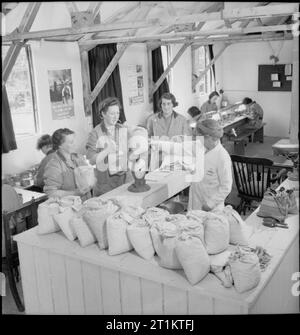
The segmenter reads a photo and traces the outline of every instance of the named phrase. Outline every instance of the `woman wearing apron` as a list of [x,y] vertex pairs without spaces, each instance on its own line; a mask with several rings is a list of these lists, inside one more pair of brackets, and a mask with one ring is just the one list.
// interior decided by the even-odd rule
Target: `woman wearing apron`
[[67,128],[55,130],[52,136],[53,150],[55,150],[45,168],[44,175],[44,192],[50,197],[62,197],[72,195],[81,197],[82,201],[84,201],[91,197],[91,193],[89,189],[81,191],[77,187],[75,178],[74,169],[79,166],[87,165],[87,163],[81,155],[74,153],[75,136],[73,131]]
[[115,165],[116,169],[111,169],[111,160],[121,152],[125,159],[127,147],[127,129],[118,123],[121,106],[119,100],[114,97],[109,97],[104,100],[100,106],[99,114],[100,113],[103,120],[89,133],[88,141],[86,145],[87,153],[87,158],[92,165],[96,165],[96,173],[97,182],[93,190],[93,196],[96,197],[110,191],[115,188],[120,186],[126,182],[127,166],[126,162],[118,157]]

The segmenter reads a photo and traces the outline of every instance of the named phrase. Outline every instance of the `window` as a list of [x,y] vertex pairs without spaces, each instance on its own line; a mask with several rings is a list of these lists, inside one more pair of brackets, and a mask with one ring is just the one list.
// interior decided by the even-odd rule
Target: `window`
[[[161,48],[163,62],[164,70],[168,67],[172,60],[171,55],[171,46],[169,45],[162,45]],[[166,78],[169,86],[170,91],[172,91],[171,86],[172,88],[172,69],[171,69],[168,74]]]
[[[208,46],[200,46],[200,47],[192,51],[194,52],[193,59],[193,77],[196,79],[204,70],[210,62],[209,51]],[[200,94],[201,95],[208,94],[214,90],[215,90],[215,81],[213,71],[211,67],[207,72],[205,76],[200,80],[197,86],[197,90]]]
[[[21,50],[12,69],[8,79],[6,83],[6,87],[10,108],[14,130],[16,136],[33,135],[38,132],[38,127],[36,110],[35,95],[33,84],[33,73],[30,46],[24,46]],[[3,61],[10,46],[2,46],[2,59]]]

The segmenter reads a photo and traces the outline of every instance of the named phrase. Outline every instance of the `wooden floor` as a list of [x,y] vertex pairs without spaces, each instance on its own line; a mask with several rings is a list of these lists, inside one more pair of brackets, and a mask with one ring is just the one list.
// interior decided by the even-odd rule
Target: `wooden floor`
[[[276,137],[264,137],[264,143],[248,143],[246,147],[245,154],[247,156],[267,158],[271,159],[275,157],[272,154],[272,145],[280,139]],[[7,282],[6,285],[6,296],[2,298],[2,314],[25,314],[18,311],[9,289]],[[234,184],[231,194],[230,192],[229,200],[233,205],[237,205],[239,203],[239,199],[237,196],[237,190]],[[233,144],[227,143],[225,146],[229,153],[233,155]],[[18,289],[22,290],[21,289],[21,283],[18,283]],[[249,211],[246,216],[251,215]]]

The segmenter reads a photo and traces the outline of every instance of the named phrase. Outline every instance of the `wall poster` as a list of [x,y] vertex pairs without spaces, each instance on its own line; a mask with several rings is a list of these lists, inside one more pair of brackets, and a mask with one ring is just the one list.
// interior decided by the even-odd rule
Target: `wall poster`
[[48,76],[49,86],[50,98],[52,113],[52,120],[58,120],[67,118],[74,117],[73,87],[72,80],[71,69],[65,69],[61,70],[48,70]]
[[127,80],[129,91],[129,105],[135,105],[140,104],[144,102],[144,79],[142,65],[128,65],[127,72]]

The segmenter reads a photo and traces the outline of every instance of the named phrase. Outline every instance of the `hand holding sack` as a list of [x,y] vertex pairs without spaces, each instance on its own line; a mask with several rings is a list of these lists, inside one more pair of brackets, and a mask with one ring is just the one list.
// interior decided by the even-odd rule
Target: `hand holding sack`
[[219,215],[222,215],[227,218],[229,224],[230,240],[230,244],[245,246],[248,246],[249,242],[248,243],[246,229],[247,228],[245,223],[241,217],[232,207],[233,206],[228,205],[222,210],[213,210],[212,212]]
[[84,194],[91,190],[96,183],[96,181],[97,181],[95,176],[94,167],[90,165],[84,165],[86,166],[81,166],[77,167],[74,169],[75,181],[78,188],[81,193]]
[[250,290],[256,287],[259,282],[261,277],[261,273],[258,256],[255,253],[243,250],[239,248],[230,256],[229,263],[230,267],[232,276],[236,290],[240,293]]

